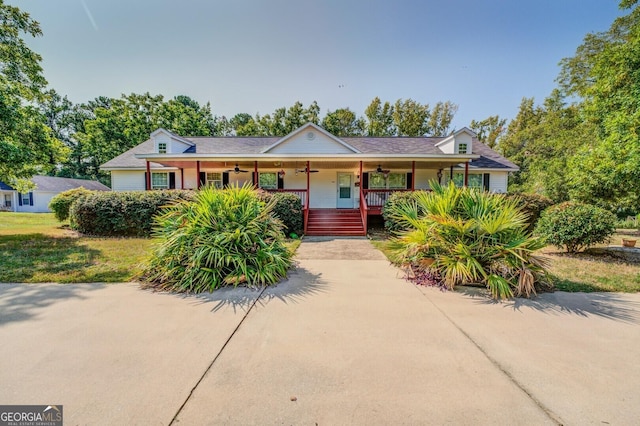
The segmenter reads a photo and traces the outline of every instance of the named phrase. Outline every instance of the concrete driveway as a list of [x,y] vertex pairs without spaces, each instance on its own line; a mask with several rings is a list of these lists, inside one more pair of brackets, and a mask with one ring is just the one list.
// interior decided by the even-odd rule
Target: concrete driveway
[[284,283],[260,292],[243,289],[227,290],[196,298],[142,291],[134,284],[100,285],[0,285],[0,404],[63,404],[66,424],[301,424],[637,424],[640,417],[640,295],[547,293],[531,301],[493,303],[478,291],[444,292],[407,283],[365,239],[305,239],[298,252],[299,266]]

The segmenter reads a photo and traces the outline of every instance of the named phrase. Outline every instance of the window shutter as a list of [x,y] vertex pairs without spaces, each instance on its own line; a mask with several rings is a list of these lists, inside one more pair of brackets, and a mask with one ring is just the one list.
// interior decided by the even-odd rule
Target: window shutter
[[34,205],[33,200],[33,192],[29,192],[29,205],[32,206]]
[[22,198],[22,194],[18,192],[18,200],[19,206],[22,206],[23,205]]
[[223,172],[222,175],[222,187],[224,188],[228,186],[229,184],[229,173],[227,172]]
[[369,173],[365,172],[362,175],[361,183],[362,187],[362,189],[368,189]]
[[280,189],[284,189],[284,178],[277,174],[277,188]]
[[490,187],[490,173],[485,173],[483,176],[483,186],[485,191],[489,191]]
[[406,177],[406,189],[412,189],[411,185],[412,183],[412,179],[413,173],[409,172]]
[[203,186],[206,184],[206,173],[204,172],[200,172],[199,175],[199,179],[200,185],[199,183],[198,187]]
[[175,177],[175,172],[169,172],[169,189],[175,189],[176,180]]

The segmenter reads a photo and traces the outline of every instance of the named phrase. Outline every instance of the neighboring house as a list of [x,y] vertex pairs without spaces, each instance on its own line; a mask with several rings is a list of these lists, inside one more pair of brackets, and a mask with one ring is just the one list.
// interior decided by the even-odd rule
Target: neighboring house
[[35,185],[34,189],[27,193],[20,193],[7,184],[0,182],[0,210],[6,210],[16,212],[49,212],[48,204],[54,196],[61,192],[72,189],[83,187],[89,190],[109,191],[111,189],[97,181],[45,176],[34,176],[31,180]]
[[111,172],[111,182],[113,191],[156,189],[196,189],[203,185],[219,187],[247,182],[269,191],[292,192],[302,199],[305,217],[305,232],[310,235],[363,235],[366,231],[367,216],[380,214],[385,201],[392,192],[429,188],[429,180],[445,183],[452,180],[459,186],[466,185],[496,192],[506,192],[508,173],[519,170],[517,166],[480,142],[471,130],[464,128],[447,137],[338,137],[309,122],[285,137],[182,137],[161,128],[153,132],[148,140],[102,165],[100,169]]

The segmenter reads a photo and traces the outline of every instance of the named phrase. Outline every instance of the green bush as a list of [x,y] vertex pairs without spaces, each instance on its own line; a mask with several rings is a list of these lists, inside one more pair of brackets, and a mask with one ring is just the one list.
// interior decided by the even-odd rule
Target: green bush
[[399,191],[391,194],[385,203],[382,212],[385,228],[389,231],[396,233],[407,230],[409,225],[405,222],[401,221],[395,219],[399,211],[403,210],[406,205],[416,205],[418,209],[418,214],[423,214],[422,207],[416,204],[416,194],[425,191]]
[[276,199],[266,203],[260,200],[251,184],[240,187],[230,187],[223,190],[206,187],[198,192],[194,201],[175,203],[156,218],[155,234],[159,239],[151,258],[140,277],[149,286],[168,291],[196,293],[214,290],[224,286],[244,284],[250,286],[262,286],[276,283],[285,276],[291,264],[291,254],[285,246],[281,223],[272,213]]
[[279,219],[284,224],[283,232],[288,236],[295,235],[299,235],[303,233],[303,222],[304,220],[302,207],[302,203],[299,197],[292,193],[284,192],[274,192],[258,191],[258,195],[261,200],[268,203],[272,200],[274,201],[273,213],[275,217]]
[[607,242],[609,238],[615,231],[615,217],[611,212],[592,205],[574,202],[565,202],[552,207],[543,212],[534,232],[544,238],[546,242],[559,248],[563,248],[570,253],[576,253],[596,244]]
[[152,230],[153,218],[159,211],[161,207],[175,202],[179,200],[189,200],[194,198],[194,192],[183,190],[165,190],[161,191],[100,192],[94,192],[80,198],[70,206],[70,224],[73,229],[85,234],[105,236],[149,236]]
[[69,211],[72,204],[75,200],[83,196],[93,193],[93,191],[88,190],[83,187],[72,189],[59,193],[52,198],[48,206],[50,210],[52,210],[57,220],[64,223],[69,217]]
[[543,286],[547,287],[544,259],[535,255],[536,251],[544,247],[544,241],[531,236],[527,231],[526,217],[514,200],[470,188],[456,188],[453,183],[445,187],[431,181],[432,192],[421,192],[416,194],[416,202],[400,205],[392,218],[407,230],[390,241],[391,261],[406,268],[412,277],[424,277],[429,281],[438,280],[448,288],[467,283],[482,283],[490,289],[494,298],[507,298],[514,294],[528,296]]
[[518,207],[527,215],[528,231],[533,232],[542,212],[555,203],[549,198],[542,195],[529,193],[509,193],[502,195],[508,198],[516,200]]

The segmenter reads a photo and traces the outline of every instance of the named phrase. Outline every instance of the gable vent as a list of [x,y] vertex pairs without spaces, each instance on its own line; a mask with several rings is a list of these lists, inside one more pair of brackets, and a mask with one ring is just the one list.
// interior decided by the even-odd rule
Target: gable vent
[[315,139],[315,133],[313,132],[309,132],[306,134],[306,138],[309,140],[311,140]]

